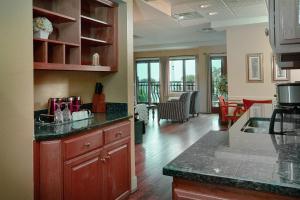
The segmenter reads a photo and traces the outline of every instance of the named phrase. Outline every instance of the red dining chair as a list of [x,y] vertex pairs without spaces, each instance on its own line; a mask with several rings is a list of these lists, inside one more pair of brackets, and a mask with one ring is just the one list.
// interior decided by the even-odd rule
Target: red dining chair
[[228,123],[229,128],[233,122],[237,121],[239,117],[240,117],[243,112],[241,107],[236,104],[238,103],[230,102],[226,102],[223,96],[219,96],[220,115],[220,116],[222,124],[223,123]]
[[252,105],[256,103],[265,104],[272,104],[272,100],[255,100],[243,99],[243,103],[244,109],[245,111],[249,109]]

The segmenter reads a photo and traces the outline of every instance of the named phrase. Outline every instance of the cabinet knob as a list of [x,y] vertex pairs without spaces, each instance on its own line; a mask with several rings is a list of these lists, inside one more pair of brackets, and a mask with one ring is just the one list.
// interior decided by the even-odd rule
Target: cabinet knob
[[83,145],[86,147],[90,147],[92,145],[90,144],[92,143],[88,142]]
[[265,28],[265,35],[268,36],[269,36],[269,29],[267,28]]
[[122,131],[120,131],[116,133],[116,137],[122,136]]

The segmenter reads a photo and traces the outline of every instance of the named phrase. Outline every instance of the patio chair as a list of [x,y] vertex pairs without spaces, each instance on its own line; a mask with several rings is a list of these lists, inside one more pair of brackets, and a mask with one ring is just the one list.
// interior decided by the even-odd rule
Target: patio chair
[[244,111],[248,110],[252,105],[256,103],[265,104],[272,104],[272,100],[255,100],[243,99],[243,101]]
[[220,114],[220,118],[222,123],[228,123],[228,127],[230,127],[232,123],[233,123],[238,120],[238,119],[241,115],[243,112],[242,108],[241,107],[236,104],[238,103],[230,102],[226,102],[223,96],[220,96],[219,99]]
[[181,122],[188,121],[189,117],[190,105],[190,101],[191,93],[183,93],[178,100],[173,100],[163,103],[159,103],[158,106],[158,124],[160,121],[160,119],[169,119],[175,121],[179,121]]

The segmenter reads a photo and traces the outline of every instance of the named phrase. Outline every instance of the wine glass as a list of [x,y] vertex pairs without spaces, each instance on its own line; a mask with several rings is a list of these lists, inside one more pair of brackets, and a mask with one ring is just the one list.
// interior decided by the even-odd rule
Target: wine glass
[[57,123],[62,123],[64,121],[63,118],[63,112],[61,110],[61,104],[57,103],[55,103],[55,105],[57,108],[54,113],[54,121]]
[[69,108],[69,105],[72,105],[70,103],[66,102],[62,104],[66,105],[65,106],[64,110],[62,111],[63,117],[63,121],[68,122],[66,121],[71,121],[72,117],[71,112]]

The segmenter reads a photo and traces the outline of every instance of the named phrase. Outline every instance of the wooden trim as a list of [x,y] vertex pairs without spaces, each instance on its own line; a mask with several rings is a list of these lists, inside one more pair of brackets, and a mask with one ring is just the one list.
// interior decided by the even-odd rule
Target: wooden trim
[[261,191],[250,190],[234,187],[225,186],[216,184],[211,184],[203,183],[181,179],[174,177],[172,186],[173,200],[194,200],[198,199],[203,200],[238,200],[265,200],[270,199],[290,200],[294,200],[299,199],[299,197],[295,197],[279,195],[278,194]]
[[109,66],[97,66],[85,65],[67,64],[46,63],[42,62],[35,62],[34,65],[34,69],[41,70],[49,70],[68,71],[100,71],[107,72],[111,71],[111,67]]

